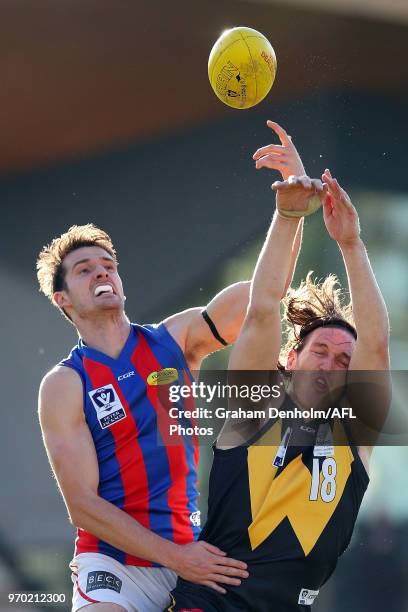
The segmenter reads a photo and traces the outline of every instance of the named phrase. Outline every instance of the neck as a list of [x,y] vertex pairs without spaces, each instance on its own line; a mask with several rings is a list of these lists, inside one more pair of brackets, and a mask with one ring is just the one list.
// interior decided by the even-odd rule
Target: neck
[[117,358],[126,342],[130,331],[130,322],[123,310],[120,314],[116,313],[106,313],[102,316],[89,319],[82,319],[75,322],[78,333],[86,345],[95,349],[113,358]]

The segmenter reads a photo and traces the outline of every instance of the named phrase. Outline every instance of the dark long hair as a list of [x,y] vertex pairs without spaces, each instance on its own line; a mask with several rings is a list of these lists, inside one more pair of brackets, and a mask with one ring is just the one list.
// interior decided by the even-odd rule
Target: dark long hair
[[286,341],[281,350],[278,365],[279,369],[283,369],[290,351],[293,349],[298,351],[302,349],[305,339],[310,332],[317,328],[326,326],[343,328],[350,332],[356,339],[357,335],[352,312],[352,305],[348,295],[346,296],[344,291],[341,287],[336,275],[330,274],[323,281],[313,280],[311,271],[297,289],[290,289],[283,301],[284,311],[282,322],[283,326],[283,333]]

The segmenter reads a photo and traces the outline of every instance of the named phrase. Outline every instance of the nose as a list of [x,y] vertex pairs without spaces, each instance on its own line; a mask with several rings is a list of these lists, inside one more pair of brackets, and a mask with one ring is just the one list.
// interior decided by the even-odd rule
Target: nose
[[318,370],[325,371],[331,370],[333,366],[331,357],[329,356],[324,356],[319,362],[318,366]]
[[345,369],[342,366],[337,363],[335,356],[326,356],[320,361],[318,366],[318,370],[325,371],[332,371]]
[[107,270],[101,265],[100,265],[96,267],[95,271],[96,277],[97,279],[104,278],[108,278],[109,276],[109,274]]

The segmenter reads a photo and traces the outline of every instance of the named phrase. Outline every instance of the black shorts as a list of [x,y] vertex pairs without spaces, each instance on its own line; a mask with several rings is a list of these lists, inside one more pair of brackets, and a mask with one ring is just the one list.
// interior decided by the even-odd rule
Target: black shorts
[[171,600],[170,606],[164,612],[231,612],[238,609],[232,606],[225,600],[223,595],[218,593],[212,589],[198,585],[191,585],[179,579],[177,586],[170,594]]
[[[274,612],[311,612],[311,607],[308,605],[302,605],[297,602],[298,596],[291,595],[289,599],[281,594],[271,593],[271,597],[269,600],[264,596],[257,599],[257,593],[251,593],[251,597],[244,597],[240,587],[228,587],[228,591],[226,595],[221,594],[211,588],[187,582],[179,578],[175,589],[170,593],[171,603],[163,612],[270,612],[272,608]],[[285,593],[285,589],[283,585],[283,593]]]

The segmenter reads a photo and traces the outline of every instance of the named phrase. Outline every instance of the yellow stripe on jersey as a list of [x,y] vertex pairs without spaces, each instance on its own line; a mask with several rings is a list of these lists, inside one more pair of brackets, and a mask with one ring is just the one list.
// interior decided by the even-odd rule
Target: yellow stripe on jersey
[[[333,514],[342,496],[351,471],[351,465],[354,459],[342,426],[337,420],[334,427],[333,437],[336,442],[333,458],[336,463],[335,485],[337,490],[331,502],[323,501],[320,494],[316,500],[311,500],[312,475],[307,467],[303,464],[301,454],[292,460],[275,478],[277,469],[272,465],[279,443],[269,446],[251,446],[248,450],[248,465],[252,518],[252,522],[248,529],[252,550],[256,549],[277,527],[287,516],[306,556],[312,550]],[[281,426],[278,421],[267,434],[274,443],[276,436],[280,437]],[[323,484],[324,476],[320,473],[319,491]],[[338,446],[339,442],[344,442],[345,446]],[[266,440],[262,440],[261,444],[267,444]]]

